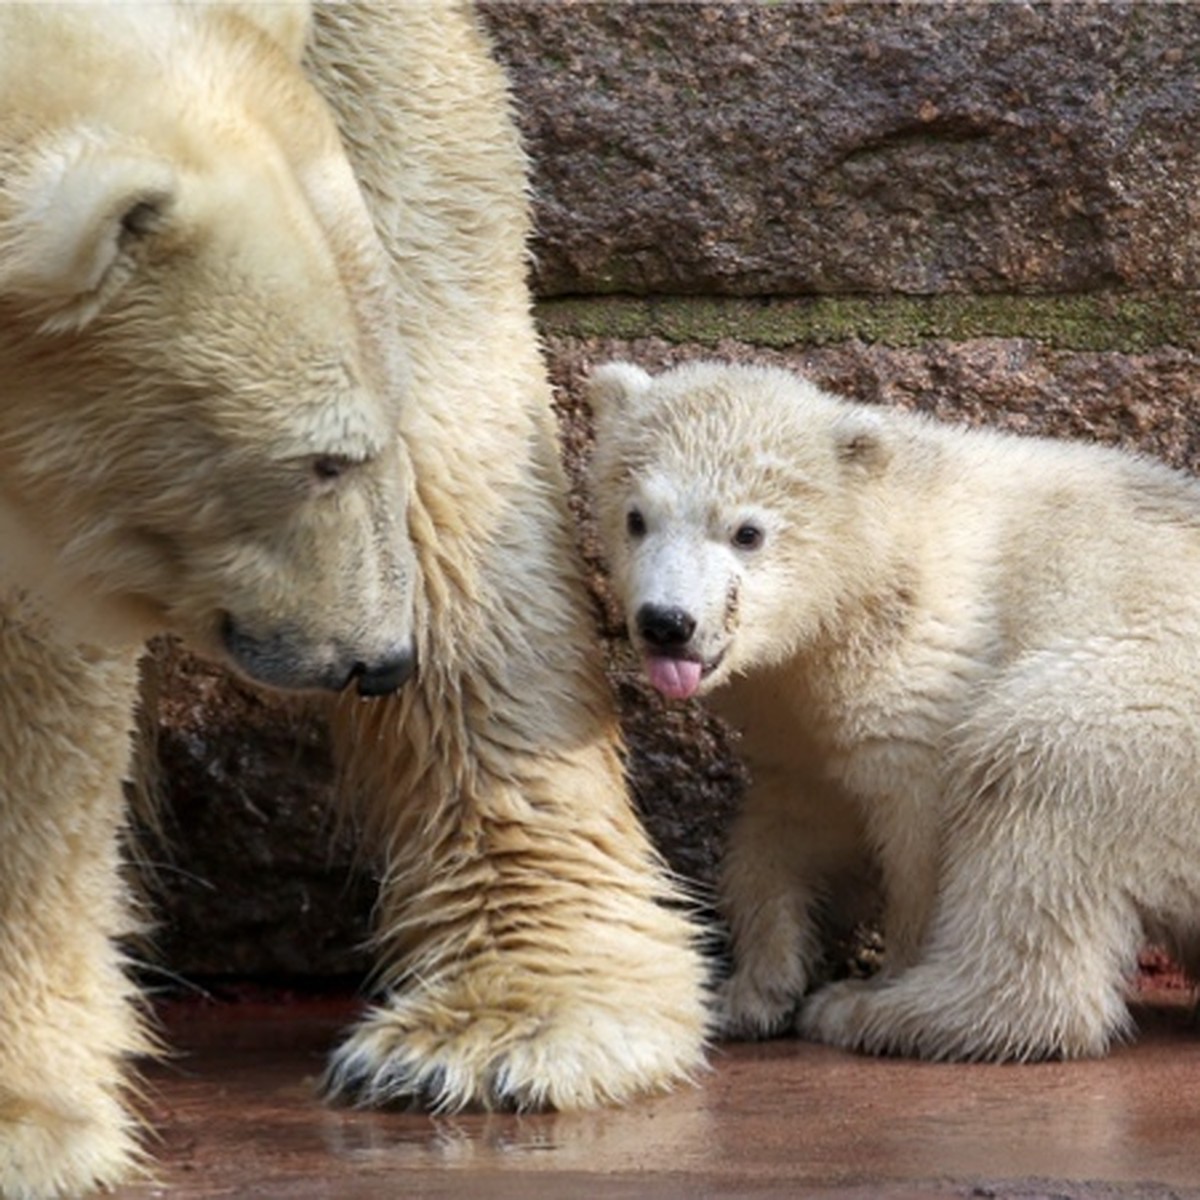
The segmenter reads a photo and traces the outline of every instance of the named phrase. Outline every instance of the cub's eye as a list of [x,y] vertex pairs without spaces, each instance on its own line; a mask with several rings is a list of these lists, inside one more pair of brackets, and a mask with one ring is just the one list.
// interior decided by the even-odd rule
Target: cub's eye
[[765,538],[763,530],[757,525],[747,522],[738,527],[732,538],[732,544],[739,549],[746,550],[756,550],[761,547]]
[[645,520],[639,509],[634,508],[629,511],[627,515],[626,522],[627,532],[631,537],[638,538],[644,536],[647,530]]

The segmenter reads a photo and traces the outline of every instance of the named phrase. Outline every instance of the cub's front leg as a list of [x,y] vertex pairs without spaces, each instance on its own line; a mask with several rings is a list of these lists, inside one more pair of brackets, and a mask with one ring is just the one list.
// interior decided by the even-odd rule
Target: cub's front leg
[[783,1031],[812,982],[824,953],[822,929],[825,906],[835,892],[842,896],[846,879],[865,879],[865,839],[856,808],[833,790],[810,783],[798,792],[792,773],[783,768],[752,765],[753,783],[732,828],[720,878],[720,903],[731,930],[734,967],[717,1000],[720,1028],[727,1037],[766,1037]]
[[115,940],[129,933],[131,922],[119,870],[119,838],[123,817],[122,779],[128,766],[131,715],[136,683],[136,657],[60,646],[0,603],[0,674],[6,694],[0,709],[0,1197],[15,1198],[75,1197],[126,1178],[140,1158],[134,1119],[123,1104],[129,1056],[148,1049]]

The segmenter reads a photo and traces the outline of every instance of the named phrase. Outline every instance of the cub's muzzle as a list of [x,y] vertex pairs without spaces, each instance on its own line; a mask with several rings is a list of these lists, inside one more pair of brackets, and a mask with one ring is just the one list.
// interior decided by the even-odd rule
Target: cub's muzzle
[[696,620],[683,608],[659,606],[647,603],[642,605],[636,613],[637,632],[648,645],[661,649],[677,648],[687,645],[696,630]]

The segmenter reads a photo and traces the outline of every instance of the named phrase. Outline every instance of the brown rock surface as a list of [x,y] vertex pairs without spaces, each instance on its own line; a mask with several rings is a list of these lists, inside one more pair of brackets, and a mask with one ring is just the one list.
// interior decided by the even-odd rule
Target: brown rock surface
[[730,4],[548,3],[526,0],[485,5],[500,56],[510,68],[532,157],[539,229],[535,282],[541,295],[600,292],[765,294],[1086,291],[1115,287],[1195,288],[1200,282],[1200,146],[1192,134],[1200,112],[1200,7],[1190,4],[866,3]]
[[138,837],[156,928],[151,942],[152,960],[171,971],[195,975],[273,975],[360,973],[368,961],[363,951],[373,890],[365,873],[356,870],[357,855],[351,830],[338,820],[328,739],[321,715],[300,703],[258,692],[168,643],[159,643],[150,664],[157,717],[155,787],[160,797],[161,831]]

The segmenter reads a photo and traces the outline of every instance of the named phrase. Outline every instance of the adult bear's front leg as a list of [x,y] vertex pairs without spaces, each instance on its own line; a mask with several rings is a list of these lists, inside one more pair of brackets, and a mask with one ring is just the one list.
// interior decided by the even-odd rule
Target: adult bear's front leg
[[[700,1065],[707,1018],[702,967],[694,931],[626,800],[616,724],[571,552],[565,510],[531,461],[529,478],[509,503],[514,511],[492,510],[517,545],[492,547],[495,559],[464,593],[465,576],[444,559],[449,544],[418,501],[413,527],[423,560],[419,681],[384,702],[345,701],[340,722],[350,770],[370,802],[372,840],[386,855],[378,918],[384,997],[335,1056],[329,1079],[333,1091],[372,1104],[412,1097],[445,1109],[466,1106],[585,1108],[664,1088],[692,1075]],[[510,577],[502,564],[521,564]]]
[[335,1056],[329,1079],[333,1090],[370,1103],[415,1096],[443,1105],[586,1107],[671,1085],[699,1068],[708,1015],[695,932],[628,803],[612,702],[575,551],[547,386],[526,290],[528,216],[524,164],[502,76],[470,11],[458,5],[320,5],[307,66],[334,111],[395,274],[395,331],[412,375],[399,409],[416,485],[407,520],[419,562],[416,595],[418,677],[393,699],[343,705],[339,739],[351,777],[368,802],[370,838],[384,861],[378,924],[383,992],[380,1002]]
[[128,1057],[148,1049],[114,939],[130,933],[131,920],[119,869],[118,845],[123,816],[122,784],[130,754],[130,724],[136,688],[136,655],[107,656],[98,651],[58,646],[46,631],[31,626],[12,604],[0,605],[0,670],[6,697],[0,709],[0,1195],[7,1197],[74,1197],[125,1178],[139,1159],[134,1120],[123,1104]]

